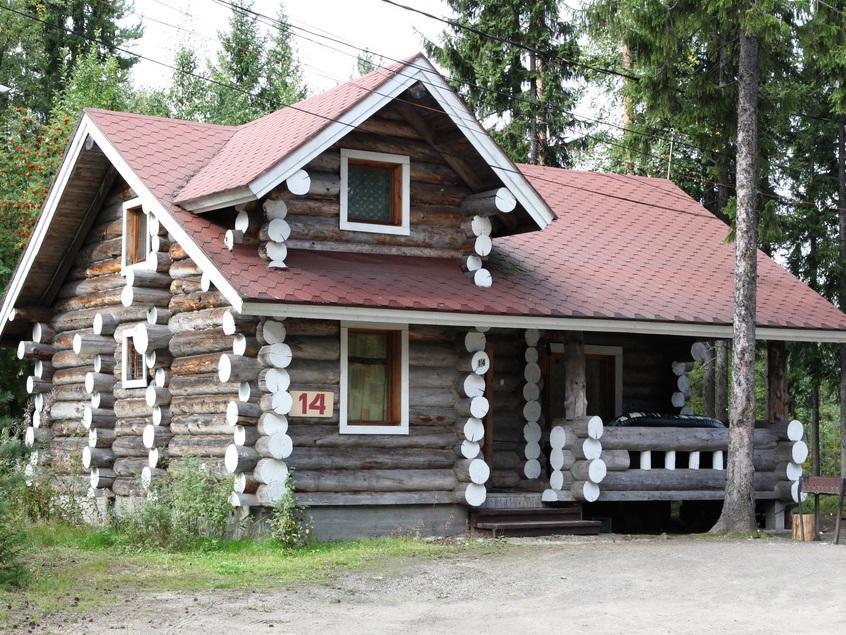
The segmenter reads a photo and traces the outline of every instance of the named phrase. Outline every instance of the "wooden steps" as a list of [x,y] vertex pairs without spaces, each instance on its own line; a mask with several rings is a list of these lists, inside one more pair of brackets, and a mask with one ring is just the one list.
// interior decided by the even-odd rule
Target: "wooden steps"
[[597,535],[600,530],[601,522],[582,520],[581,505],[570,505],[572,506],[525,508],[484,508],[471,512],[471,528],[481,531],[490,531],[492,537],[505,536],[576,535]]

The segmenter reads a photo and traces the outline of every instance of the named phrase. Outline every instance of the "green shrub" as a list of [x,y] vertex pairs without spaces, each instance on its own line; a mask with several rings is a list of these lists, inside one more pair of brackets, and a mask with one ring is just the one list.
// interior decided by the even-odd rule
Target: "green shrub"
[[295,483],[293,477],[289,474],[285,484],[285,492],[273,509],[268,523],[271,536],[286,548],[298,547],[307,544],[311,536],[312,524],[307,507],[298,501],[294,493]]
[[[24,547],[24,536],[21,530],[21,519],[16,507],[11,506],[13,502],[17,502],[20,492],[25,489],[23,470],[28,451],[20,441],[22,423],[4,412],[0,417],[0,588],[5,588],[22,586],[28,581],[28,573],[22,562]],[[7,411],[12,395],[6,391],[0,391],[0,408]]]
[[232,488],[232,479],[214,479],[206,466],[196,459],[188,457],[173,471],[170,480],[156,482],[148,493],[147,499],[134,510],[113,521],[113,528],[124,535],[130,543],[145,547],[155,546],[164,548],[183,549],[203,539],[219,540],[225,537],[231,510],[228,498]]
[[29,574],[22,562],[22,557],[24,550],[24,533],[19,529],[20,525],[10,510],[7,502],[1,493],[0,495],[0,588],[5,589],[24,586],[29,578]]

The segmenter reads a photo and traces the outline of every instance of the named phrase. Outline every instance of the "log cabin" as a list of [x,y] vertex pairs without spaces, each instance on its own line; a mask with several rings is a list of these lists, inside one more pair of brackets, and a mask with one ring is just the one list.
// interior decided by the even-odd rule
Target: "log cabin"
[[[216,474],[235,476],[231,502],[240,514],[260,514],[278,500],[291,473],[298,497],[310,507],[318,539],[414,532],[426,535],[460,534],[474,520],[478,529],[592,532],[599,523],[583,519],[599,504],[718,502],[723,496],[728,430],[713,419],[726,421],[726,363],[732,330],[734,253],[727,226],[668,180],[513,164],[426,58],[420,54],[241,126],[224,126],[97,110],[85,110],[1,306],[2,343],[33,364],[27,387],[35,407],[25,441],[36,448],[27,469],[112,510],[130,504],[187,457],[200,457]],[[767,417],[755,429],[755,497],[770,526],[778,526],[795,498],[807,450],[801,423],[790,420],[784,342],[846,342],[846,316],[759,251],[757,325],[769,355]],[[692,416],[690,371],[704,363],[704,411],[713,427]]]

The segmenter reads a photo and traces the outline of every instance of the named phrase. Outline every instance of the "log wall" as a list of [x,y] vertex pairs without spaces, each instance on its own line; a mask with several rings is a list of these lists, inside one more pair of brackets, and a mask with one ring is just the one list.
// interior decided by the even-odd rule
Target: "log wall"
[[366,495],[368,504],[452,502],[459,481],[455,473],[462,438],[457,431],[457,384],[463,375],[457,370],[460,333],[455,330],[433,327],[409,327],[410,426],[408,435],[339,435],[340,351],[340,326],[338,322],[290,319],[285,321],[288,343],[292,350],[292,362],[288,369],[292,390],[333,391],[335,407],[331,418],[290,418],[288,430],[294,449],[287,463],[293,469],[298,492],[311,504],[354,504]]
[[34,343],[22,342],[18,356],[35,360],[33,380],[27,385],[36,396],[31,439],[40,446],[27,473],[34,477],[39,473],[47,475],[59,493],[90,494],[109,494],[113,479],[114,443],[120,430],[116,428],[112,406],[114,399],[111,382],[94,381],[112,377],[116,356],[113,336],[94,336],[92,325],[95,315],[104,310],[131,318],[122,312],[120,295],[125,282],[120,274],[121,258],[122,203],[135,195],[122,182],[113,188],[95,219],[94,224],[49,312],[52,316],[49,323],[36,323],[33,331]]
[[[311,184],[307,194],[296,195],[284,184],[269,194],[270,199],[283,201],[288,209],[283,222],[262,227],[259,239],[263,244],[261,253],[269,261],[275,260],[274,254],[266,251],[267,243],[284,241],[287,249],[311,249],[365,253],[457,257],[474,253],[475,236],[470,222],[472,215],[462,211],[461,204],[470,191],[440,153],[433,149],[392,107],[388,106],[332,147],[305,166]],[[410,235],[404,236],[342,230],[339,226],[340,206],[340,148],[346,148],[405,155],[410,157]]]
[[175,244],[170,247],[169,254],[172,261],[169,271],[171,277],[168,326],[172,336],[168,344],[169,359],[164,361],[163,366],[169,365],[170,375],[168,390],[170,397],[165,419],[169,416],[169,441],[161,448],[164,462],[158,465],[172,471],[187,457],[196,457],[215,475],[222,477],[226,474],[224,463],[225,452],[233,437],[233,428],[226,420],[227,407],[230,401],[238,399],[239,383],[220,383],[218,372],[220,355],[232,352],[235,333],[224,333],[224,322],[230,311],[230,305],[220,292],[203,283],[201,270],[185,253],[181,247]]

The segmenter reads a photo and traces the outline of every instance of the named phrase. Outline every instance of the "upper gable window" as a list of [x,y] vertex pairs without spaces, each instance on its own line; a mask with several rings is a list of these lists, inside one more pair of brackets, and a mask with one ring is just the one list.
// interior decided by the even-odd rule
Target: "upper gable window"
[[410,199],[410,162],[408,156],[345,149],[340,151],[341,161],[340,229],[378,233],[409,235]]
[[147,215],[141,206],[140,199],[133,199],[123,204],[122,262],[123,268],[132,267],[138,265],[146,265],[146,260],[150,247],[150,240],[147,222]]

